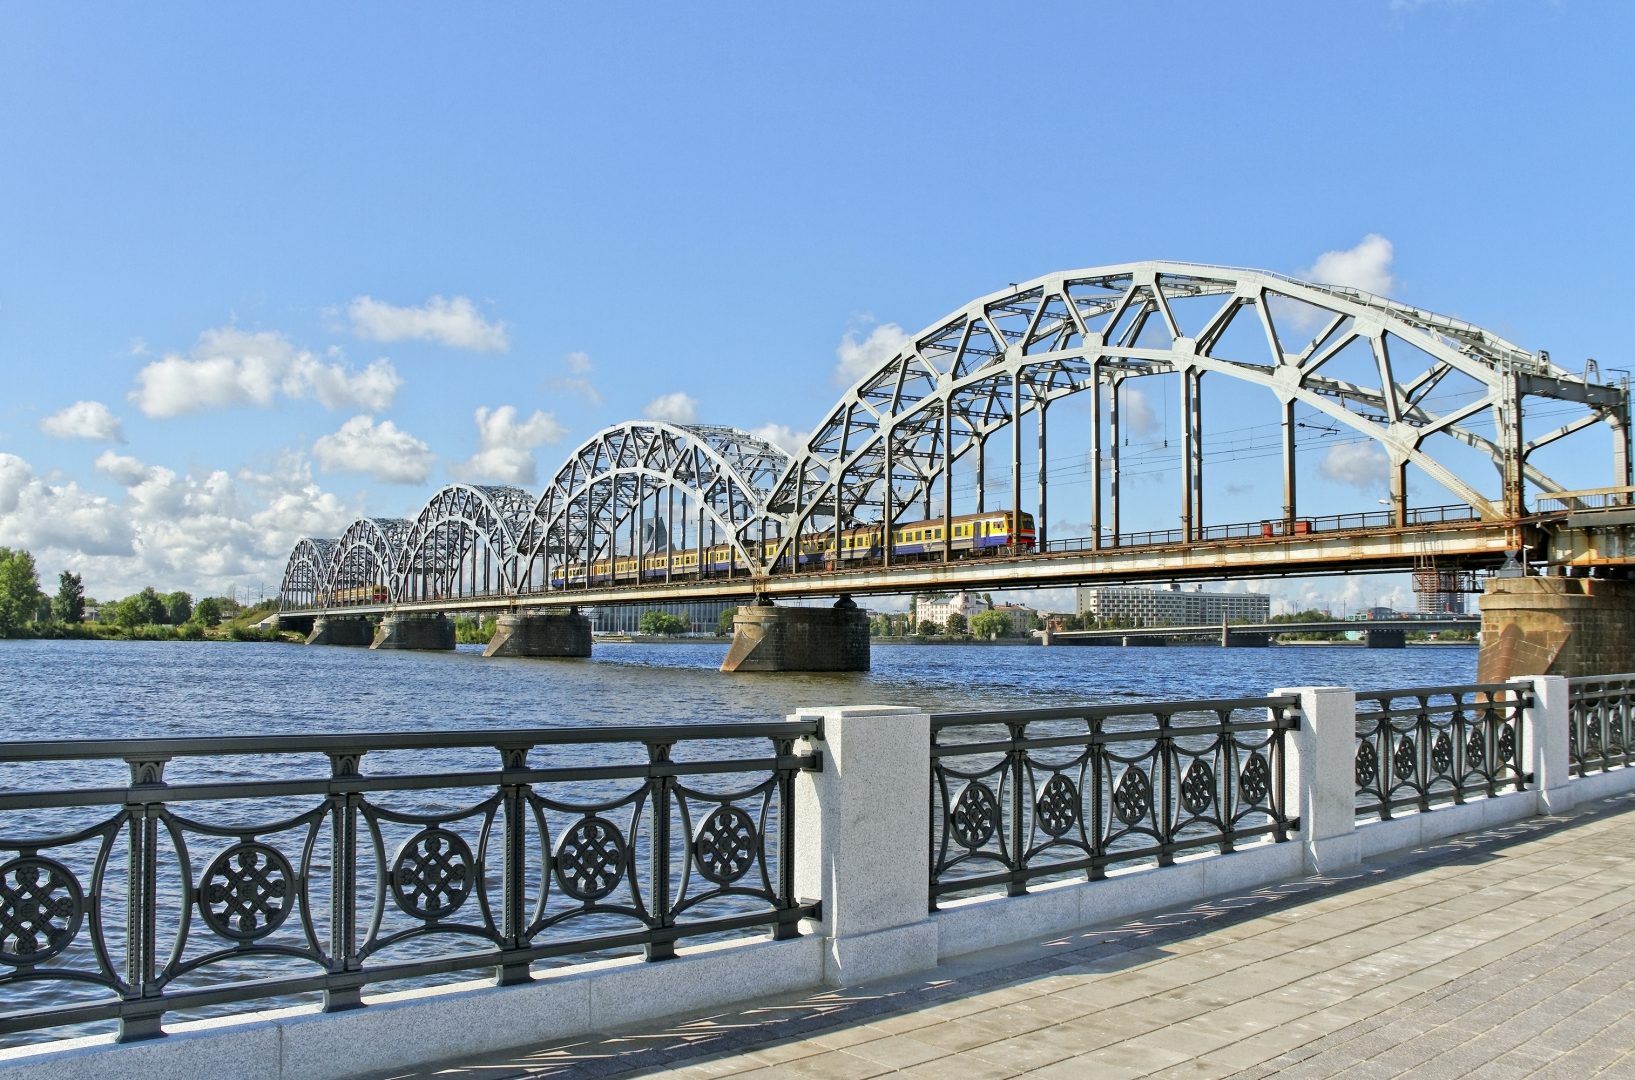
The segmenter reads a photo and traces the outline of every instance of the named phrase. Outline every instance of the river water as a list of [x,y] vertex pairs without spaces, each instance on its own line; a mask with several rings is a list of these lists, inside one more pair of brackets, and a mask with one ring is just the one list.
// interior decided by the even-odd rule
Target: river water
[[[1475,647],[1431,646],[1389,651],[1340,646],[1285,646],[1257,649],[1180,646],[1158,648],[875,645],[871,672],[850,674],[725,674],[718,671],[727,645],[598,643],[589,660],[484,659],[479,645],[448,652],[372,652],[362,649],[226,642],[0,641],[0,740],[388,731],[776,720],[802,708],[862,704],[907,705],[939,710],[971,710],[1266,694],[1278,687],[1337,684],[1367,689],[1474,682]],[[0,787],[15,784],[0,773]]]

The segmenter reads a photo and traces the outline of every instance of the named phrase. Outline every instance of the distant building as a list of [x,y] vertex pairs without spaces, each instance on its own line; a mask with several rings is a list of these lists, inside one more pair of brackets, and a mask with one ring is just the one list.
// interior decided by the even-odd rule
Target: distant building
[[590,622],[593,633],[631,634],[639,632],[640,619],[647,611],[658,611],[680,617],[688,622],[688,633],[701,634],[715,634],[723,611],[741,606],[737,601],[692,601],[657,604],[634,604],[606,605],[584,608],[583,613]]
[[916,623],[926,621],[945,627],[951,614],[959,614],[968,621],[972,615],[988,609],[988,604],[975,594],[964,592],[958,592],[930,597],[915,597],[914,618]]
[[1032,619],[1038,614],[1035,610],[1024,605],[1008,603],[994,605],[992,609],[995,613],[1003,614],[1008,620],[1010,633],[1017,634],[1026,632]]
[[1416,592],[1416,611],[1422,615],[1464,615],[1467,610],[1465,592],[1436,591]]
[[1118,587],[1082,587],[1077,590],[1078,613],[1104,620],[1117,619],[1132,627],[1150,627],[1216,624],[1222,622],[1267,622],[1270,617],[1270,597],[1266,594],[1204,592],[1202,586],[1183,591],[1177,584],[1162,588]]

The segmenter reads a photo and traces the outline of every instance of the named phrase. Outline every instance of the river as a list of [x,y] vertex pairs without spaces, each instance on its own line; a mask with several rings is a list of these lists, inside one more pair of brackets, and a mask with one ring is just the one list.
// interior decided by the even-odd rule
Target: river
[[806,707],[869,704],[909,705],[941,710],[968,710],[1265,694],[1280,686],[1343,685],[1366,689],[1474,682],[1476,648],[1438,645],[1383,651],[1341,646],[1283,646],[1253,650],[1184,645],[1159,648],[875,645],[871,672],[840,674],[722,674],[726,645],[599,643],[589,660],[484,659],[479,645],[448,652],[389,652],[265,643],[90,641],[0,641],[0,696],[5,739],[189,736],[265,733],[357,732],[774,720]]

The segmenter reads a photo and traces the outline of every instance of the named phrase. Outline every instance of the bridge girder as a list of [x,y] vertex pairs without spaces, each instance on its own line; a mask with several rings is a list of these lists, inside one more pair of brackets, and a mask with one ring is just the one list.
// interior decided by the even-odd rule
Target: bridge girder
[[[533,589],[550,580],[553,569],[611,558],[620,546],[621,533],[642,533],[627,540],[626,547],[647,551],[676,542],[671,533],[675,497],[682,499],[680,538],[685,539],[690,525],[700,531],[709,523],[721,542],[730,543],[742,558],[758,566],[761,547],[754,532],[763,521],[766,490],[787,467],[788,454],[770,443],[736,428],[642,420],[615,425],[598,432],[573,452],[539,497],[528,522],[519,577]],[[645,508],[660,497],[667,501],[666,515],[647,517]]]
[[[1021,419],[1064,397],[1091,390],[1116,413],[1116,390],[1125,380],[1153,374],[1223,375],[1263,387],[1286,410],[1298,402],[1382,446],[1392,466],[1394,503],[1404,506],[1403,473],[1410,462],[1489,521],[1521,517],[1524,479],[1548,493],[1565,487],[1526,462],[1531,451],[1597,421],[1618,426],[1618,446],[1626,445],[1627,395],[1618,387],[1591,384],[1480,327],[1352,289],[1312,284],[1261,271],[1178,263],[1148,262],[1053,274],[978,299],[916,335],[892,358],[854,385],[819,425],[772,492],[768,512],[781,517],[786,544],[821,519],[851,524],[901,516],[960,460],[1005,426],[1013,428],[1019,458]],[[1491,499],[1424,450],[1425,440],[1441,432],[1487,455],[1500,476],[1500,495]],[[1530,444],[1521,441],[1520,400],[1524,393],[1579,402],[1595,412]],[[1324,374],[1323,367],[1354,345],[1369,350],[1379,376],[1369,386]],[[1441,414],[1428,408],[1427,395],[1454,372],[1481,387],[1476,400]],[[1268,351],[1256,360],[1219,349],[1237,318],[1251,318]],[[1203,318],[1185,326],[1174,308],[1181,299],[1220,297]],[[1392,350],[1420,357],[1424,370],[1403,378]],[[1473,430],[1476,423],[1492,423],[1494,438]]]
[[[1021,508],[1022,420],[1038,420],[1040,540],[1044,540],[1046,416],[1051,403],[1088,391],[1091,411],[1092,545],[1102,544],[1102,475],[1110,475],[1112,543],[1118,545],[1119,409],[1129,381],[1159,375],[1181,376],[1184,496],[1181,534],[1202,539],[1201,380],[1227,378],[1263,390],[1283,415],[1286,524],[1294,525],[1294,408],[1298,404],[1382,449],[1389,463],[1397,525],[1407,526],[1406,471],[1413,465],[1485,520],[1506,525],[1526,516],[1526,486],[1557,494],[1563,487],[1528,460],[1533,452],[1601,422],[1614,430],[1614,483],[1631,484],[1627,389],[1587,380],[1470,323],[1351,289],[1308,283],[1262,271],[1170,262],[1143,262],[1051,274],[972,301],[926,329],[845,393],[794,456],[739,429],[642,420],[606,427],[570,454],[537,499],[517,488],[454,485],[439,492],[413,522],[364,518],[335,541],[303,539],[291,554],[280,597],[333,603],[339,590],[384,586],[394,604],[468,593],[462,573],[489,596],[546,592],[554,570],[629,553],[697,546],[727,544],[760,582],[803,534],[903,518],[921,501],[927,518],[950,517],[954,466],[976,455],[976,507],[984,508],[988,440],[1009,428],[1012,503]],[[1496,470],[1499,492],[1489,495],[1441,461],[1426,443],[1440,435],[1478,451]],[[1585,414],[1524,441],[1521,402],[1531,396],[1581,405]],[[1437,406],[1452,386],[1464,387],[1469,401]],[[1103,409],[1113,438],[1101,445]]]
[[523,534],[534,504],[533,495],[517,487],[455,484],[439,490],[420,512],[403,537],[393,594],[406,600],[457,595],[461,582],[474,587],[479,576],[487,588],[497,587],[509,593],[517,588],[516,569]]
[[372,602],[375,591],[384,590],[392,601],[397,599],[396,572],[404,538],[410,523],[403,519],[361,518],[352,523],[337,541],[330,557],[328,571],[321,598],[323,607]]
[[304,538],[298,540],[288,559],[281,582],[279,595],[281,611],[292,608],[318,606],[326,588],[332,556],[339,543],[337,538]]

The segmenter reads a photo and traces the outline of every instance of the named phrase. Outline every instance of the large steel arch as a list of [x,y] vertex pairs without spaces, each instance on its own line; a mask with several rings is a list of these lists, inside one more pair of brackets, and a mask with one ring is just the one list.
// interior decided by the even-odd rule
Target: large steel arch
[[287,561],[279,591],[279,610],[306,609],[319,606],[327,583],[332,556],[338,544],[336,538],[313,538],[303,537],[297,541]]
[[[777,525],[764,512],[767,491],[788,466],[788,454],[767,441],[735,428],[644,420],[623,423],[601,430],[573,452],[542,493],[529,520],[523,577],[528,590],[547,590],[553,581],[569,582],[574,568],[637,553],[730,545],[740,564],[762,572],[764,541],[776,538]],[[665,574],[674,573],[669,560],[665,560]]]
[[[952,463],[971,453],[977,456],[977,506],[983,508],[986,439],[1001,428],[1011,428],[1012,487],[1020,504],[1023,416],[1038,416],[1040,453],[1039,526],[1045,523],[1044,419],[1050,402],[1088,389],[1097,444],[1092,448],[1091,474],[1112,473],[1113,537],[1118,537],[1118,385],[1127,379],[1156,374],[1180,374],[1183,388],[1183,535],[1190,541],[1201,528],[1203,455],[1199,439],[1198,386],[1205,373],[1222,375],[1263,387],[1281,405],[1285,448],[1285,518],[1295,517],[1294,408],[1298,402],[1382,446],[1390,464],[1392,502],[1400,524],[1406,521],[1406,468],[1411,463],[1487,521],[1522,517],[1526,483],[1546,492],[1564,489],[1526,460],[1533,451],[1599,421],[1615,428],[1614,483],[1630,483],[1627,396],[1621,388],[1591,383],[1476,326],[1355,290],[1303,282],[1261,271],[1168,262],[1146,262],[1052,274],[978,299],[916,335],[891,359],[851,388],[827,415],[778,481],[768,501],[786,545],[802,534],[884,519],[896,522],[916,500],[925,500],[925,517],[950,516]],[[1425,441],[1444,434],[1486,455],[1498,472],[1500,495],[1490,499],[1425,450]],[[1521,399],[1528,395],[1564,399],[1587,407],[1587,415],[1527,442],[1521,434]],[[1450,378],[1474,387],[1474,399],[1441,413],[1430,407],[1429,393]],[[1362,351],[1369,369],[1362,378],[1333,374],[1334,358]],[[1104,388],[1113,436],[1109,447],[1099,444]],[[1100,480],[1090,511],[1092,534],[1102,537]],[[931,505],[933,484],[942,479],[942,514]],[[1243,331],[1252,327],[1255,349],[1245,349]]]
[[354,606],[394,601],[398,598],[395,590],[398,560],[409,523],[403,519],[363,518],[354,522],[336,542],[330,557],[328,574],[321,598],[321,607]]
[[462,595],[514,594],[517,590],[517,572],[521,539],[534,503],[533,495],[517,487],[455,484],[442,489],[431,498],[404,535],[397,571],[396,596],[404,600],[438,599]]

